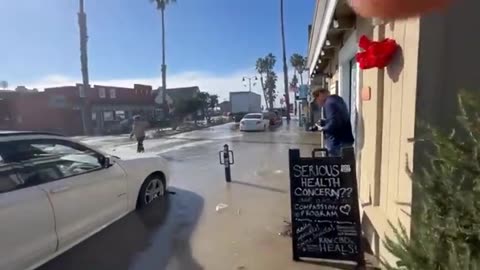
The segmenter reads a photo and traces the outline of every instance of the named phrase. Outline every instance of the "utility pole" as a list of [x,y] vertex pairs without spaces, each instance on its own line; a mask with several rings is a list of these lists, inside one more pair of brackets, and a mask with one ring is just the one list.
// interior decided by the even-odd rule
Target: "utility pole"
[[291,107],[289,95],[288,82],[288,71],[286,55],[285,35],[284,22],[284,0],[280,0],[281,18],[281,29],[282,43],[283,57],[282,55],[283,61],[284,82],[285,95],[285,99],[287,111],[287,121],[291,120],[290,119],[290,107]]
[[82,122],[84,135],[88,135],[87,118],[88,116],[87,111],[86,96],[90,87],[89,82],[88,66],[87,45],[87,40],[88,42],[86,15],[84,11],[84,0],[79,0],[79,6],[78,21],[80,33],[80,58],[81,62],[82,84],[83,84],[82,89],[78,92],[81,100],[81,106]]
[[162,33],[162,66],[161,64],[162,86],[163,90],[162,95],[163,104],[164,108],[164,112],[170,113],[169,112],[169,108],[166,101],[167,92],[166,71],[167,73],[166,56],[165,33],[165,10],[166,6],[164,2],[161,8],[161,13]]
[[245,83],[247,79],[249,82],[249,92],[253,91],[252,90],[252,80],[254,80],[253,86],[257,85],[256,84],[256,81],[259,79],[256,76],[252,77],[243,77],[242,81]]

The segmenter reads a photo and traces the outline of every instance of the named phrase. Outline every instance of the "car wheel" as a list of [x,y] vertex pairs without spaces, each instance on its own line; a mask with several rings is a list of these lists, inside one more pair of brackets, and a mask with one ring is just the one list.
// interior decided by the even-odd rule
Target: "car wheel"
[[164,180],[161,176],[153,175],[146,179],[142,185],[139,193],[138,202],[138,208],[142,208],[151,203],[157,199],[164,197],[166,192]]

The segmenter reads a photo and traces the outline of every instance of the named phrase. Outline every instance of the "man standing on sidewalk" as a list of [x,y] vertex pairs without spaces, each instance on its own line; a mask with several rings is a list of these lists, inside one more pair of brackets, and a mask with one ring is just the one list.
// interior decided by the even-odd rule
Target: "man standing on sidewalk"
[[317,88],[312,93],[314,100],[319,107],[323,107],[324,111],[324,119],[321,119],[317,125],[319,131],[324,131],[325,144],[330,156],[341,156],[342,148],[353,146],[354,140],[348,109],[343,99],[337,95],[331,95],[327,89],[321,88]]

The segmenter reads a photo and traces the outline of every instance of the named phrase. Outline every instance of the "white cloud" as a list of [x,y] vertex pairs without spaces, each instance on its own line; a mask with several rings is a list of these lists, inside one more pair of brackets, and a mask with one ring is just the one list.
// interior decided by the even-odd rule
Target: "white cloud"
[[[242,78],[245,76],[256,76],[254,69],[239,70],[225,75],[216,75],[212,73],[193,71],[172,74],[167,77],[167,87],[199,86],[202,91],[206,91],[210,93],[219,95],[221,101],[229,99],[229,92],[236,91],[245,91],[249,88],[243,85]],[[135,83],[151,85],[156,89],[161,83],[161,76],[148,78],[116,78],[95,80],[91,80],[91,84],[108,85],[122,87],[132,87]],[[29,88],[35,88],[42,89],[50,87],[73,85],[81,82],[81,78],[74,78],[65,76],[58,74],[53,74],[36,81],[25,84]],[[280,97],[284,94],[283,79],[283,72],[277,71],[278,76],[277,89]],[[256,86],[252,87],[252,91],[261,94],[260,82]],[[294,72],[290,69],[290,70],[290,79]],[[278,103],[279,98],[276,99]]]

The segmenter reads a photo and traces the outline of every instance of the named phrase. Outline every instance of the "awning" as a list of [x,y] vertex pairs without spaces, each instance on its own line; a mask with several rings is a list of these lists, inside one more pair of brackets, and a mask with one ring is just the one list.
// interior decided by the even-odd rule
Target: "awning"
[[334,15],[338,0],[317,0],[316,9],[313,22],[311,42],[309,49],[307,61],[307,65],[309,69],[309,75],[311,76],[313,73],[327,36],[328,31],[332,20]]

